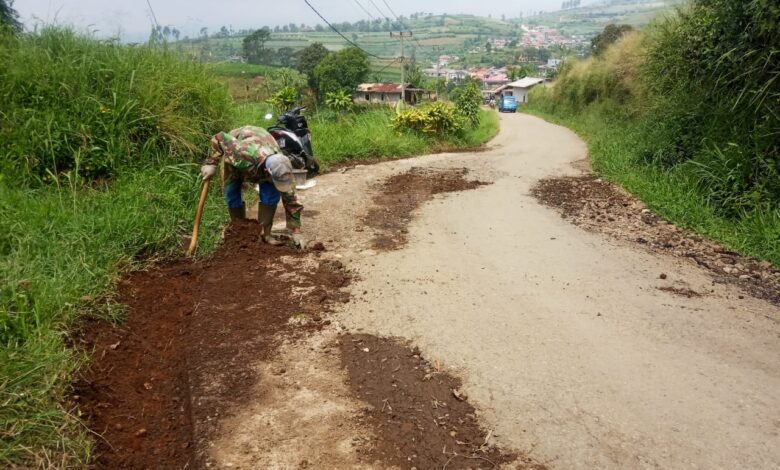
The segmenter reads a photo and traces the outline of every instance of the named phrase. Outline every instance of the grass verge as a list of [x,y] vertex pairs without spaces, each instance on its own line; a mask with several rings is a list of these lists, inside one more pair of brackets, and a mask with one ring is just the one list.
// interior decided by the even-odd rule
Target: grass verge
[[[66,339],[77,318],[87,315],[117,318],[121,311],[110,299],[114,284],[123,271],[137,268],[159,258],[181,253],[181,236],[189,231],[198,197],[197,164],[211,134],[226,126],[231,103],[225,87],[201,64],[180,59],[163,47],[145,46],[132,47],[79,35],[66,29],[46,28],[36,33],[15,35],[0,32],[0,159],[0,397],[0,468],[58,467],[65,468],[84,466],[90,456],[91,440],[69,398],[70,385],[79,366],[87,359],[74,354]],[[206,212],[203,246],[206,250],[215,244],[224,215],[215,196]]]
[[[181,236],[190,230],[198,196],[195,166],[185,164],[125,173],[105,189],[95,189],[46,187],[37,189],[11,188],[0,182],[0,226],[2,253],[0,271],[4,280],[2,288],[3,314],[0,318],[0,334],[6,343],[0,353],[0,428],[4,429],[0,443],[0,467],[21,463],[64,468],[84,464],[90,454],[90,442],[86,431],[66,403],[72,375],[85,359],[74,354],[67,344],[67,333],[76,318],[82,315],[116,316],[122,312],[111,298],[115,283],[124,271],[141,267],[156,259],[180,255],[182,245]],[[206,252],[217,243],[224,216],[220,198],[213,194],[205,214],[201,247]]]
[[529,113],[570,128],[579,134],[587,143],[593,168],[596,173],[620,185],[644,202],[650,209],[679,226],[690,229],[717,241],[732,250],[780,265],[780,211],[776,209],[758,209],[746,214],[739,219],[723,218],[708,202],[690,165],[678,165],[668,170],[643,163],[638,153],[642,149],[645,129],[641,121],[618,118],[618,113],[611,112],[610,106],[594,106],[577,113],[552,113],[539,106],[529,105],[523,109]]
[[[308,118],[312,133],[314,150],[324,170],[335,164],[356,160],[377,160],[479,148],[495,136],[499,129],[499,118],[495,111],[481,110],[480,124],[475,128],[466,130],[462,135],[442,137],[421,135],[409,132],[399,133],[391,129],[390,122],[395,110],[383,108],[368,108],[354,113],[341,116],[329,111],[321,111]],[[233,126],[259,122],[265,113],[270,111],[269,106],[262,104],[244,104],[237,107]],[[261,121],[260,126],[267,126],[267,121]]]

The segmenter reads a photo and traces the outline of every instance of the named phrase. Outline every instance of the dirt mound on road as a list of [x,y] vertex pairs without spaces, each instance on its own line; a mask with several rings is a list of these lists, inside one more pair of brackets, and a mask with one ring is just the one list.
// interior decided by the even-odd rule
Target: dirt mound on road
[[493,468],[505,463],[514,462],[515,468],[544,469],[541,465],[518,459],[517,455],[503,452],[490,443],[491,434],[479,425],[474,407],[466,401],[467,397],[460,392],[461,382],[422,358],[419,349],[411,349],[391,340],[361,334],[341,336],[340,343],[343,364],[348,374],[350,387],[357,397],[371,405],[364,413],[364,417],[377,437],[363,446],[365,450],[364,459],[369,463],[375,460],[402,468]]
[[[452,394],[461,384],[393,341],[366,335],[335,337],[333,351],[326,342],[315,351],[310,342],[336,333],[326,317],[333,304],[350,300],[343,289],[351,279],[339,262],[323,259],[321,252],[300,253],[284,247],[270,247],[259,240],[257,223],[247,221],[232,224],[222,245],[212,257],[199,261],[180,261],[129,275],[119,285],[119,301],[128,306],[126,320],[119,326],[96,320],[84,322],[72,341],[76,347],[93,353],[93,361],[74,384],[74,400],[97,438],[94,468],[218,468],[224,463],[245,462],[239,468],[252,468],[256,462],[325,462],[343,456],[363,460],[368,466],[410,468],[409,456],[421,467],[486,468],[515,459],[491,445],[487,433],[480,428],[472,405]],[[274,426],[272,416],[298,416],[295,426],[285,422]],[[286,397],[303,408],[289,411],[279,397]],[[281,456],[277,453],[283,444],[300,451]],[[327,386],[328,380],[348,382],[353,386]],[[316,429],[333,429],[312,442]],[[313,355],[318,359],[297,364],[294,359]],[[365,403],[374,409],[363,414],[358,411]],[[239,429],[225,428],[226,423],[242,423]],[[279,351],[285,351],[286,363],[279,364]],[[312,449],[310,443],[319,441],[323,447]],[[310,423],[311,416],[319,416],[318,424]],[[275,441],[284,430],[284,442]],[[339,359],[347,371],[338,369]],[[371,432],[358,432],[368,426]]]
[[475,189],[488,183],[466,179],[468,172],[467,168],[449,169],[436,169],[415,167],[407,172],[393,176],[387,179],[373,199],[374,206],[365,217],[364,223],[375,231],[372,248],[382,250],[391,250],[400,248],[407,243],[407,227],[412,218],[413,211],[437,194]]
[[119,284],[120,301],[129,307],[126,321],[116,327],[104,321],[91,321],[83,324],[73,342],[82,349],[94,352],[94,360],[74,386],[77,404],[93,430],[99,435],[95,463],[98,468],[197,468],[206,464],[207,457],[198,451],[209,438],[217,419],[229,413],[233,405],[241,402],[253,387],[255,378],[247,364],[270,356],[280,341],[319,328],[328,321],[322,318],[330,303],[349,299],[339,291],[348,284],[349,278],[340,265],[282,247],[270,247],[259,241],[257,223],[247,221],[233,224],[226,234],[225,242],[211,258],[197,262],[183,261],[133,274]]
[[771,264],[742,256],[727,249],[688,230],[679,228],[655,215],[645,207],[643,203],[613,184],[593,175],[575,177],[552,178],[542,180],[532,189],[532,194],[543,203],[559,210],[564,218],[586,229],[607,234],[615,238],[638,243],[653,251],[693,260],[700,266],[710,271],[717,282],[735,284],[754,296],[780,306],[780,274]]

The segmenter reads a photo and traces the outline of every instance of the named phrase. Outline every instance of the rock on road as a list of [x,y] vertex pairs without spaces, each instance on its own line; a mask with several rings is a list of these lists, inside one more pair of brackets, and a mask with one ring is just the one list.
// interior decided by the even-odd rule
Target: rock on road
[[[428,358],[435,358],[464,377],[465,389],[500,444],[524,452],[554,468],[780,468],[780,315],[777,308],[728,286],[714,285],[708,274],[683,261],[655,254],[575,227],[528,195],[531,187],[542,177],[577,173],[570,163],[586,158],[587,148],[574,133],[531,116],[501,115],[502,130],[487,152],[430,156],[366,166],[322,176],[318,187],[303,196],[308,207],[316,211],[311,232],[327,242],[331,255],[348,261],[359,274],[353,286],[353,300],[337,316],[349,328],[413,340]],[[410,243],[398,251],[378,252],[366,249],[370,232],[361,228],[360,218],[367,212],[371,192],[382,178],[414,167],[470,167],[472,176],[494,183],[475,190],[439,196],[419,209],[409,229]],[[658,290],[661,272],[708,295],[689,299]]]

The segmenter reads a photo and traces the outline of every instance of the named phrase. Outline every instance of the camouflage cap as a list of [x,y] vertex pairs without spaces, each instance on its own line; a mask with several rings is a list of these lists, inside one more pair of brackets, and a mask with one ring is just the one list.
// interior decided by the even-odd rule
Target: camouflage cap
[[289,158],[281,154],[273,154],[268,157],[265,162],[266,167],[271,177],[273,183],[277,190],[283,193],[291,192],[294,188],[293,179],[293,169]]

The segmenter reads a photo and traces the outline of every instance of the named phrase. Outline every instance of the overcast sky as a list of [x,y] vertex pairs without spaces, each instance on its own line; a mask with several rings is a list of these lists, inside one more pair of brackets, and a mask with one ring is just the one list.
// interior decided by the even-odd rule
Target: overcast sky
[[[195,36],[200,27],[207,26],[212,32],[224,25],[239,29],[292,23],[313,25],[321,22],[302,0],[188,0],[149,0],[160,25],[174,25],[185,35]],[[147,36],[151,22],[150,10],[146,0],[17,0],[14,5],[26,25],[30,26],[37,22],[73,25],[81,30],[88,29],[95,31],[101,36],[112,36],[120,32],[123,40],[130,41],[144,40]],[[487,2],[475,0],[384,0],[399,15],[408,15],[418,11],[455,14],[462,13],[514,17],[534,11],[559,9],[562,0],[494,0]],[[355,21],[369,18],[355,2],[360,2],[373,16],[380,16],[370,0],[309,0],[329,21]],[[374,4],[389,16],[383,0],[373,0]]]

